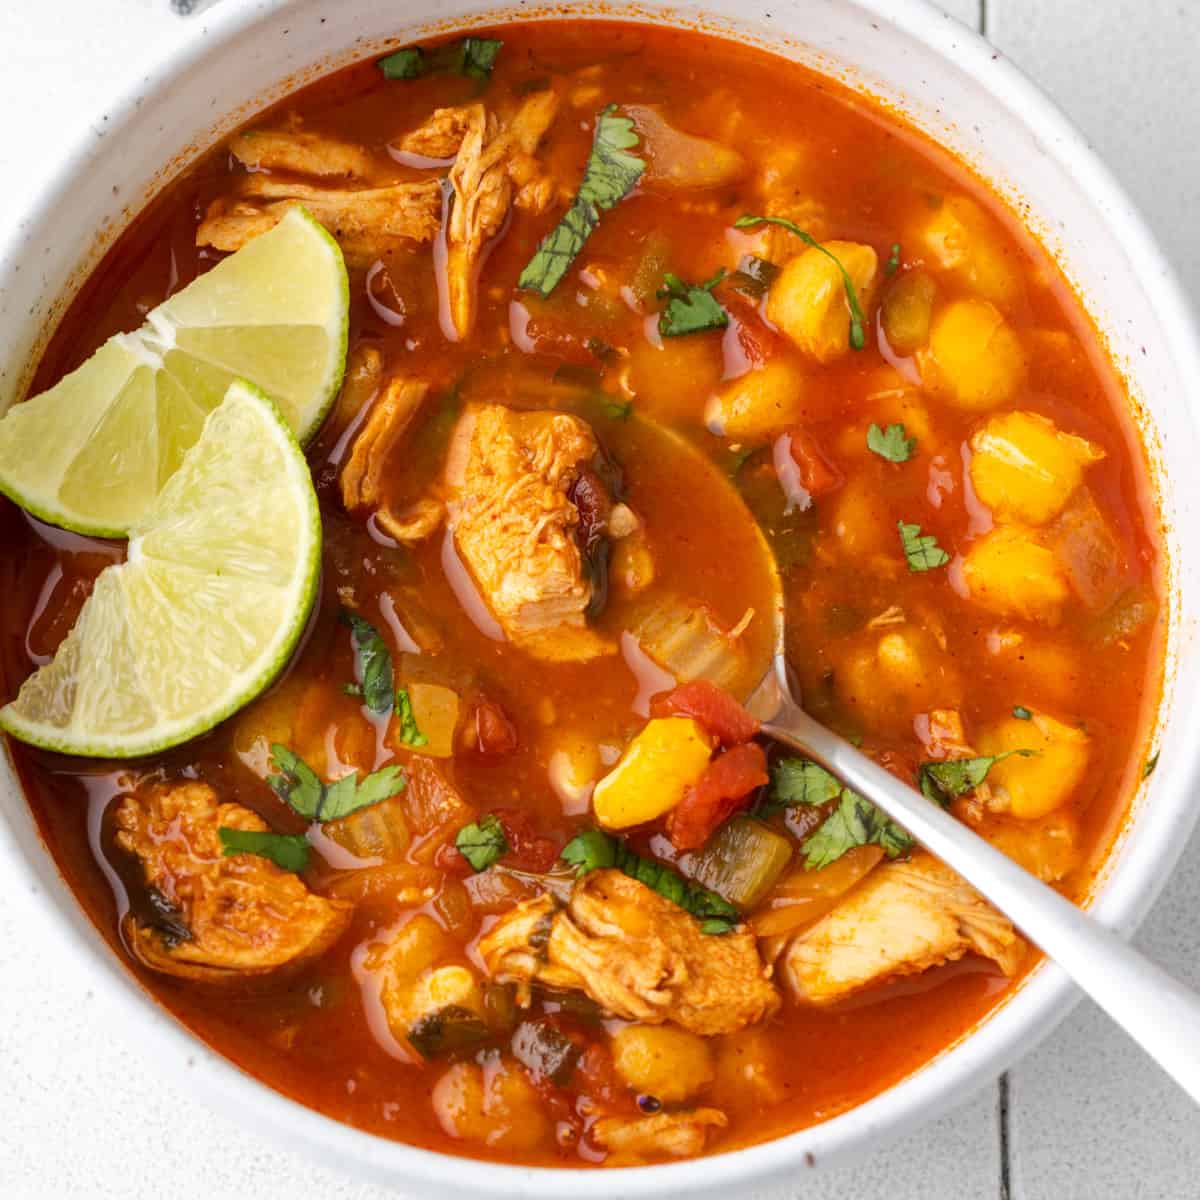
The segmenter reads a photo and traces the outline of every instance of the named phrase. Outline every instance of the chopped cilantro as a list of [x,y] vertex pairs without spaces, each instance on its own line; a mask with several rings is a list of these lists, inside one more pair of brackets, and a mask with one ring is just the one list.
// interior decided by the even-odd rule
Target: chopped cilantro
[[932,535],[922,535],[919,525],[906,523],[900,519],[898,526],[903,549],[910,571],[915,573],[922,572],[945,565],[949,560],[949,555],[937,545],[936,538]]
[[829,865],[857,846],[878,844],[889,858],[895,858],[908,851],[914,844],[914,838],[868,800],[848,788],[843,788],[838,806],[805,842],[802,848],[805,855],[804,865],[807,870],[817,870]]
[[993,765],[1014,754],[1026,757],[1031,756],[1037,752],[1027,749],[1007,751],[995,756],[981,756],[922,763],[918,770],[917,779],[921,792],[927,798],[947,808],[953,799],[974,790],[982,783]]
[[1012,710],[1012,717],[1023,720],[1031,720],[1033,713],[1027,708],[1020,705],[1015,705]]
[[849,344],[853,350],[862,350],[866,343],[865,327],[866,323],[854,283],[840,259],[799,226],[784,218],[747,214],[743,214],[734,223],[734,228],[744,228],[764,223],[777,225],[790,231],[811,247],[816,249],[834,262],[840,272],[850,312]]
[[376,65],[386,79],[396,80],[417,78],[426,72],[425,55],[420,47],[408,47],[399,50],[379,60]]
[[629,420],[633,411],[633,405],[632,401],[621,402],[614,399],[606,399],[603,404],[603,408],[605,415],[612,419],[624,422]]
[[374,626],[356,613],[343,609],[341,615],[342,621],[350,627],[362,697],[367,708],[378,714],[384,714],[391,710],[393,701],[393,670],[391,656],[387,646],[379,632]]
[[218,830],[223,856],[227,857],[238,854],[246,853],[266,858],[282,869],[293,872],[303,871],[308,865],[310,844],[303,835],[286,835],[268,831],[252,831],[221,826]]
[[510,848],[502,823],[495,815],[488,813],[477,823],[468,824],[460,829],[455,840],[455,846],[476,872],[484,871],[501,858]]
[[569,841],[561,853],[562,860],[576,867],[576,875],[581,876],[595,869],[617,869],[640,882],[701,921],[701,932],[708,934],[722,934],[730,932],[741,921],[737,909],[717,894],[684,879],[667,866],[628,850],[620,840],[599,830],[591,830],[580,834]]
[[1142,770],[1142,779],[1150,777],[1154,772],[1158,764],[1160,752],[1155,752],[1151,757],[1146,760]]
[[664,286],[656,293],[661,298],[667,298],[667,303],[659,318],[658,329],[662,336],[673,337],[724,328],[729,324],[728,314],[711,292],[726,274],[722,268],[708,280],[698,285],[691,285],[669,272],[664,275]]
[[325,784],[301,758],[285,746],[275,742],[271,747],[271,758],[279,773],[268,776],[267,783],[294,811],[314,822],[331,821],[380,802],[403,791],[406,784],[405,776],[398,766],[388,766],[367,775],[360,783],[357,772],[353,772],[329,784]]
[[578,192],[569,209],[540,244],[518,279],[518,287],[548,296],[560,281],[599,221],[601,212],[611,209],[627,195],[637,183],[645,168],[645,161],[628,151],[639,145],[639,137],[630,118],[616,114],[616,104],[610,104],[598,115],[591,151]]
[[347,683],[342,685],[342,692],[346,695],[358,698],[362,698],[364,693],[361,685],[356,683]]
[[754,299],[759,299],[765,294],[780,272],[780,268],[773,262],[753,255],[744,255],[739,261],[737,269],[730,277],[730,285],[736,290]]
[[884,273],[889,276],[895,273],[899,269],[900,265],[901,246],[899,242],[891,244],[889,257],[884,266]]
[[422,733],[415,718],[409,693],[406,689],[400,688],[395,693],[395,709],[399,724],[399,734],[402,744],[415,748],[426,746],[428,742],[427,736]]
[[736,480],[746,462],[755,452],[757,448],[752,446],[741,448],[731,452],[731,460],[728,472],[731,479]]
[[474,79],[485,80],[490,76],[503,43],[497,39],[470,36],[444,44],[428,51],[416,46],[403,48],[379,60],[376,65],[387,80],[409,80],[440,72],[460,74]]
[[908,437],[903,424],[890,424],[885,429],[874,423],[869,426],[867,437],[867,446],[872,452],[893,463],[903,463],[911,458],[916,446],[916,439]]
[[768,795],[768,804],[775,808],[799,804],[817,806],[830,802],[838,797],[842,790],[842,783],[824,768],[815,762],[803,758],[788,757],[776,761],[770,768],[771,783]]

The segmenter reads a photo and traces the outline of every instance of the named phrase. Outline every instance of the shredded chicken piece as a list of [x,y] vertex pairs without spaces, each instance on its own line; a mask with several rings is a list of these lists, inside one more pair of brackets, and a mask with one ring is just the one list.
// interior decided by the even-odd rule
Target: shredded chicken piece
[[400,138],[397,147],[400,151],[432,159],[452,160],[457,154],[471,122],[476,105],[437,108],[423,124]]
[[428,538],[440,527],[445,516],[445,505],[434,497],[425,497],[415,501],[398,513],[386,505],[378,510],[376,520],[380,530],[399,542],[409,545],[418,543]]
[[385,254],[433,239],[440,225],[441,189],[438,180],[402,183],[377,188],[335,189],[287,181],[260,174],[247,176],[236,196],[219,198],[211,204],[196,233],[196,244],[224,251],[236,251],[249,240],[273,227],[291,208],[302,204],[338,241],[349,264],[364,267]]
[[711,1130],[723,1128],[728,1124],[725,1114],[716,1108],[700,1108],[692,1110],[671,1111],[635,1118],[607,1117],[597,1120],[589,1130],[595,1142],[609,1152],[608,1165],[632,1165],[665,1157],[694,1157],[702,1153]]
[[762,1020],[778,1009],[779,997],[759,957],[753,934],[743,929],[719,936],[705,935],[694,917],[642,884],[616,870],[596,870],[585,876],[575,887],[565,909],[549,894],[523,902],[499,920],[479,943],[479,951],[490,974],[500,981],[521,984],[527,1000],[532,983],[551,989],[582,991],[613,1016],[652,1024],[670,1021],[701,1035],[731,1032]]
[[780,967],[783,977],[799,1004],[828,1005],[895,976],[918,973],[973,952],[994,960],[1009,977],[1016,972],[1026,946],[1007,918],[993,908],[957,874],[929,854],[919,851],[910,861],[888,863],[874,870],[830,913],[796,937],[787,950]]
[[293,117],[287,129],[248,130],[234,135],[229,142],[229,150],[241,163],[254,170],[285,171],[318,178],[349,178],[368,181],[374,173],[374,164],[371,156],[363,147],[301,128],[299,120]]
[[388,457],[407,431],[428,393],[429,385],[423,381],[404,376],[391,379],[372,404],[364,424],[355,438],[350,455],[342,467],[340,481],[343,503],[349,511],[383,505],[385,473]]
[[328,430],[337,437],[345,431],[365,407],[373,400],[381,385],[383,378],[383,356],[376,347],[360,342],[355,344],[349,354],[342,386],[327,424]]
[[230,983],[298,965],[325,952],[345,930],[353,908],[350,904],[317,896],[296,876],[262,857],[245,853],[224,857],[219,828],[267,832],[268,825],[249,809],[235,803],[220,803],[214,789],[202,783],[189,782],[155,787],[152,791],[124,796],[116,809],[116,844],[139,860],[155,919],[143,919],[130,912],[122,926],[129,948],[148,967],[171,975],[216,983]]
[[450,319],[460,339],[466,337],[473,326],[476,304],[476,286],[479,268],[489,243],[499,234],[512,204],[537,212],[543,211],[555,196],[554,182],[544,174],[533,155],[557,113],[559,102],[555,92],[548,90],[530,95],[506,124],[480,104],[471,105],[465,119],[467,123],[449,179],[454,193],[446,233],[446,281]]
[[458,550],[495,616],[511,640],[543,658],[590,658],[614,648],[586,627],[585,615],[592,593],[574,533],[580,514],[567,495],[582,467],[596,453],[596,441],[588,424],[567,413],[515,411],[499,405],[470,405],[460,419],[452,438],[445,474],[449,491],[448,514]]

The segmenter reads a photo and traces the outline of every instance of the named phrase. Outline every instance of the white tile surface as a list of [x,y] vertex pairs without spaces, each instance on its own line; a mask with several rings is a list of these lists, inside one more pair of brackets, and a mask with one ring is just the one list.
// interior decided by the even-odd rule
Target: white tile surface
[[[116,1043],[83,978],[59,963],[24,918],[24,901],[6,897],[0,909],[0,1192],[4,1200],[64,1200],[171,1196],[179,1200],[378,1200],[397,1194],[358,1184],[267,1145],[158,1077],[150,1064]],[[916,1200],[1179,1200],[1200,1195],[1200,1116],[1094,1008],[1082,1007],[1056,1035],[1024,1061],[1011,1078],[1010,1160],[1002,1170],[996,1089],[858,1167],[810,1177],[802,1189],[773,1192],[770,1200]],[[1059,100],[1126,182],[1177,262],[1193,295],[1200,294],[1200,239],[1193,230],[1200,193],[1200,113],[1192,94],[1200,35],[1200,12],[1174,0],[947,0],[941,6],[974,28],[985,11],[989,36]],[[115,72],[131,73],[159,40],[187,34],[164,0],[10,0],[0,6],[0,40],[6,68],[0,75],[0,222],[28,167],[54,158],[57,136],[89,117],[88,96]],[[1195,914],[1200,910],[1200,836],[1138,939],[1156,959],[1200,986]],[[32,96],[38,97],[37,121],[12,121],[7,115],[29,111]]]

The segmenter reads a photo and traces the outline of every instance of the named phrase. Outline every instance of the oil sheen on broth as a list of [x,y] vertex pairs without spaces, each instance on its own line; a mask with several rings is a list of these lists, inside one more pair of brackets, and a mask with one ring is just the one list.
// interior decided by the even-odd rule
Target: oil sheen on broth
[[[855,825],[854,799],[798,762],[771,760],[772,785],[761,787],[763,752],[716,687],[671,688],[697,673],[744,697],[770,643],[770,596],[731,489],[739,490],[779,560],[787,597],[787,648],[811,711],[910,782],[923,772],[929,794],[1068,896],[1080,896],[1123,821],[1159,682],[1161,550],[1129,404],[1081,305],[1033,239],[967,169],[878,106],[794,65],[695,33],[578,21],[505,26],[492,70],[462,71],[461,51],[428,52],[419,78],[389,79],[369,61],[305,87],[191,167],[137,218],[82,289],[42,359],[34,388],[45,388],[299,198],[345,250],[352,296],[348,382],[309,455],[325,527],[323,593],[302,648],[273,689],[209,735],[148,761],[90,764],[12,745],[46,843],[96,926],[154,996],[207,1042],[260,1079],[330,1116],[393,1139],[478,1158],[563,1165],[660,1161],[759,1141],[836,1115],[902,1078],[971,1029],[1037,960],[1004,920],[893,829]],[[177,903],[148,887],[137,848],[180,836],[198,854],[214,794],[290,834],[306,826],[266,784],[272,742],[284,744],[327,779],[399,763],[409,780],[399,797],[314,830],[304,889],[325,899],[332,937],[278,970],[183,971]],[[2,501],[3,667],[8,694],[62,642],[96,576],[123,548],[45,527]],[[608,208],[548,298],[516,282],[579,188],[603,109],[633,126],[645,169],[631,194]],[[351,694],[357,667],[347,608],[380,632],[414,713],[416,738]],[[665,877],[609,859],[615,838],[632,854],[732,896],[748,925],[693,915]],[[538,586],[574,560],[580,574],[548,599],[499,598],[520,569]],[[599,824],[597,868],[576,880],[562,848]],[[864,314],[862,349],[853,349],[841,264]],[[482,871],[455,846],[465,825],[482,830]],[[830,253],[777,224],[734,224],[745,213],[793,221]],[[381,216],[356,191],[403,185]],[[517,553],[489,541],[506,522],[531,539]],[[676,302],[695,332],[665,334],[661,313]],[[281,873],[257,858],[247,888]],[[132,943],[134,929],[149,930],[158,960]],[[714,465],[699,470],[672,430]],[[495,829],[508,849],[487,864]],[[546,521],[522,526],[527,501]]]

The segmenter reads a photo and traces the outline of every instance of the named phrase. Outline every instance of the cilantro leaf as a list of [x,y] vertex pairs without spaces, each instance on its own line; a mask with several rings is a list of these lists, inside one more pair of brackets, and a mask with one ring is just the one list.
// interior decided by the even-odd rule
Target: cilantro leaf
[[1029,709],[1021,705],[1013,706],[1012,713],[1013,717],[1022,720],[1030,720],[1033,714]]
[[631,118],[616,115],[616,104],[610,104],[598,115],[591,151],[579,189],[570,207],[552,231],[543,239],[518,279],[518,289],[538,291],[545,298],[560,281],[599,221],[601,212],[611,209],[633,189],[645,169],[644,160],[628,152],[640,143]]
[[872,452],[893,463],[903,463],[911,458],[916,446],[916,439],[908,437],[903,424],[890,424],[885,429],[874,423],[869,426],[867,437],[867,446]]
[[310,820],[316,820],[325,794],[324,784],[306,763],[288,748],[278,743],[272,743],[271,756],[273,763],[280,773],[267,776],[267,783],[290,807],[300,815]]
[[1150,777],[1154,772],[1158,764],[1160,752],[1156,752],[1150,758],[1146,760],[1142,770],[1142,779]]
[[740,921],[738,910],[719,895],[684,879],[669,867],[628,850],[620,840],[599,830],[591,830],[577,835],[568,842],[561,853],[562,860],[576,867],[576,876],[582,876],[593,870],[615,868],[640,882],[701,921],[701,932],[708,934],[723,934],[731,931]]
[[624,422],[629,420],[633,411],[633,405],[632,401],[621,402],[614,399],[604,401],[603,407],[605,415],[612,419]]
[[914,838],[868,800],[845,787],[837,807],[805,842],[803,846],[805,869],[816,870],[829,865],[851,849],[861,845],[878,844],[889,858],[895,858],[909,850],[914,844]]
[[673,337],[723,328],[729,324],[729,315],[712,294],[712,290],[724,277],[725,271],[722,267],[713,277],[698,285],[691,285],[669,272],[664,275],[664,287],[657,292],[660,298],[667,297],[669,301],[659,317],[658,328],[662,336]]
[[503,43],[497,39],[469,36],[438,46],[429,52],[418,46],[403,48],[378,60],[376,65],[387,80],[409,80],[436,73],[454,73],[484,81],[490,76]]
[[1007,751],[995,756],[981,756],[922,763],[918,770],[917,781],[923,796],[948,808],[953,799],[974,790],[982,783],[993,765],[1014,754],[1026,757],[1034,755],[1035,751],[1027,749]]
[[491,866],[510,849],[503,825],[495,815],[488,813],[477,823],[468,824],[460,829],[455,840],[455,846],[476,872],[484,871]]
[[460,73],[471,78],[485,79],[490,76],[503,43],[498,39],[469,36],[462,39],[461,46],[461,58],[459,68]]
[[865,327],[866,322],[854,283],[840,259],[799,226],[784,218],[747,214],[742,214],[734,223],[734,228],[745,228],[764,223],[777,225],[790,231],[811,247],[817,250],[834,262],[841,275],[850,313],[849,344],[853,350],[862,350],[866,343]]
[[895,273],[899,269],[901,261],[901,244],[897,242],[891,245],[889,256],[884,266],[884,273],[889,276]]
[[376,65],[386,79],[395,80],[414,79],[426,72],[425,54],[420,47],[407,47],[399,50],[377,61]]
[[286,835],[268,831],[252,831],[221,826],[218,831],[223,857],[246,853],[266,858],[282,869],[293,872],[303,871],[308,865],[310,847],[306,838],[301,835]]
[[312,769],[297,755],[285,746],[275,742],[271,747],[272,760],[280,773],[268,776],[267,783],[295,812],[311,821],[322,822],[338,819],[358,810],[378,803],[403,791],[407,781],[401,769],[393,765],[368,774],[360,784],[356,771],[328,785],[324,784]]
[[739,261],[737,269],[730,277],[730,283],[733,288],[754,299],[759,299],[765,294],[780,272],[780,267],[769,260],[753,255],[744,255]]
[[897,522],[903,549],[910,571],[915,573],[927,571],[944,565],[949,562],[950,556],[937,545],[936,538],[932,535],[922,535],[919,525],[906,523],[902,520]]
[[356,664],[356,672],[359,678],[364,702],[367,708],[374,713],[383,714],[391,710],[393,701],[393,669],[391,656],[387,646],[379,632],[374,626],[356,613],[343,609],[341,613],[341,620],[351,628]]
[[767,800],[768,808],[787,807],[793,805],[821,806],[837,798],[842,790],[842,783],[823,767],[810,760],[794,757],[788,757],[776,761],[770,768],[771,783]]
[[422,747],[428,745],[428,739],[419,728],[413,710],[409,692],[402,688],[396,691],[395,698],[395,704],[396,712],[399,723],[399,734],[402,744],[415,748]]

